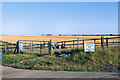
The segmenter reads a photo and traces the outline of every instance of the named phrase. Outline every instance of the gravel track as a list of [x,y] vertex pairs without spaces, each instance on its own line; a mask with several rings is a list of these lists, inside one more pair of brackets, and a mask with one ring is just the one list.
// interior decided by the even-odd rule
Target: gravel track
[[114,73],[100,72],[80,72],[66,71],[51,71],[37,70],[29,70],[21,69],[17,69],[10,67],[0,65],[0,67],[3,69],[0,70],[2,73],[2,77],[5,78],[118,78],[120,75],[120,73],[118,77],[118,73]]

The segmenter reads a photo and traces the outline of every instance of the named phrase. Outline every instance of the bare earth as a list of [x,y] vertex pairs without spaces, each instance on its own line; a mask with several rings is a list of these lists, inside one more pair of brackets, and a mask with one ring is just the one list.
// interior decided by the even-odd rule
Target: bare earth
[[117,73],[113,73],[99,72],[78,72],[64,71],[50,71],[36,70],[29,70],[17,69],[9,67],[3,66],[0,65],[1,68],[2,66],[2,78],[118,78],[118,74]]

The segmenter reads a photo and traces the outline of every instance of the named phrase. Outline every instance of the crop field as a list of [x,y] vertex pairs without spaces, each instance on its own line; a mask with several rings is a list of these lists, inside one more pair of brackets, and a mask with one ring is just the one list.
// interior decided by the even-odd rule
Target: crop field
[[[0,35],[0,39],[3,41],[6,41],[11,43],[15,43],[19,40],[32,40],[45,41],[50,41],[48,40],[52,39],[52,42],[56,43],[56,42],[70,40],[75,40],[76,39],[77,41],[78,37],[79,37],[80,40],[85,39],[99,38],[101,38],[101,36],[56,36],[58,35],[54,36],[56,35],[52,36],[54,35],[49,36],[41,35]],[[117,36],[104,36],[104,38],[109,37],[119,37]],[[114,41],[118,41],[118,39],[114,40]],[[101,42],[99,41],[98,41],[96,42]],[[113,40],[110,41],[112,42]],[[86,42],[87,42],[87,41],[86,40]]]
[[[118,65],[118,63],[120,63],[118,59],[118,52],[119,47],[114,44],[112,47],[110,42],[109,47],[104,47],[104,49],[100,46],[96,46],[96,49],[94,53],[86,53],[83,51],[83,47],[81,47],[77,48],[77,44],[76,47],[73,47],[73,45],[71,45],[72,47],[71,48],[59,49],[58,51],[54,49],[52,49],[52,55],[48,55],[48,46],[45,50],[45,48],[40,48],[40,43],[38,46],[36,42],[34,44],[32,43],[32,47],[31,47],[31,42],[27,41],[29,42],[28,45],[29,45],[30,49],[28,49],[24,48],[24,54],[17,54],[13,52],[15,50],[9,51],[3,52],[2,59],[2,64],[10,66],[17,68],[27,69],[34,70],[45,70],[70,71],[78,71],[97,72],[117,72],[117,69],[120,68]],[[2,40],[10,43],[15,43],[15,45],[18,40],[34,40],[39,42],[40,41],[50,41],[51,38],[52,40],[52,42],[55,43],[63,41],[67,41],[69,42],[65,44],[72,44],[74,43],[68,41],[71,40],[77,40],[78,38],[79,37],[79,40],[92,39],[100,38],[98,39],[100,40],[96,40],[96,44],[97,43],[101,43],[101,38],[102,36],[48,36],[26,35],[22,36],[8,35],[2,35],[4,36],[0,36]],[[118,42],[118,38],[113,38],[115,39],[110,39],[107,41],[112,42]],[[94,40],[87,40],[89,41],[85,41],[85,43],[94,43]],[[109,37],[107,38],[114,37],[119,37],[117,36],[104,36],[104,38]],[[39,53],[39,51],[41,55],[33,55],[33,53]],[[32,55],[27,54],[30,52]],[[42,55],[40,51],[42,51],[43,54]],[[106,44],[106,39],[104,41]],[[33,48],[33,47],[37,47],[39,48]],[[73,44],[76,44],[78,43],[77,42]],[[82,41],[78,42],[81,43],[82,43]],[[41,43],[43,44],[45,42]],[[102,44],[98,44],[100,45]],[[82,44],[81,46],[83,46]]]
[[[64,36],[50,35],[51,36],[45,35],[1,35],[0,38],[2,41],[5,41],[9,43],[16,44],[18,40],[22,40],[24,41],[23,43],[25,44],[23,45],[28,47],[25,48],[25,47],[24,47],[23,51],[25,52],[40,53],[44,53],[42,52],[46,53],[47,52],[48,54],[48,43],[46,43],[46,48],[42,49],[44,50],[40,49],[40,44],[44,44],[44,41],[50,41],[51,38],[52,40],[52,44],[56,44],[58,42],[59,47],[62,47],[59,45],[65,44],[66,46],[66,48],[77,48],[78,46],[77,44],[79,43],[80,44],[79,47],[82,47],[83,41],[79,41],[79,42],[77,41],[71,42],[71,40],[78,40],[79,37],[79,40],[85,40],[84,42],[85,43],[92,43],[96,43],[96,46],[100,46],[101,44],[101,38],[102,36]],[[109,39],[108,42],[110,42],[109,45],[109,47],[113,46],[113,42],[118,42],[118,38],[114,38],[116,39]],[[15,45],[10,45],[7,47],[11,47],[13,51],[16,49],[12,48],[17,46]],[[119,37],[117,36],[103,36],[105,37],[104,38],[108,38],[106,37],[110,38],[115,37]],[[96,41],[94,42],[94,40],[87,40],[85,39],[96,39],[96,38],[99,40],[95,40]],[[63,41],[67,41],[69,42],[62,43],[60,42]],[[104,40],[105,44],[103,45],[106,45],[106,39],[105,39]],[[27,41],[27,42],[23,40],[31,40],[29,41]],[[32,41],[37,41],[39,42],[30,42]],[[32,44],[36,44],[34,46],[30,45]],[[42,43],[40,42],[39,41],[43,41]],[[4,43],[0,44],[3,45],[4,45]],[[31,48],[29,49],[25,49],[28,48]],[[4,48],[4,46],[1,47]],[[35,48],[32,48],[33,47]]]

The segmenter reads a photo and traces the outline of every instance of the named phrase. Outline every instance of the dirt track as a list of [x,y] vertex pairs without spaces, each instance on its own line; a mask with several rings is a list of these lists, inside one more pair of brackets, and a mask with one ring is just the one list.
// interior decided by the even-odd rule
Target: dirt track
[[63,71],[47,71],[37,70],[39,71],[35,70],[29,70],[17,69],[9,67],[3,66],[0,65],[1,68],[2,66],[2,77],[5,78],[118,78],[118,74],[116,73],[112,73],[98,72],[77,72]]

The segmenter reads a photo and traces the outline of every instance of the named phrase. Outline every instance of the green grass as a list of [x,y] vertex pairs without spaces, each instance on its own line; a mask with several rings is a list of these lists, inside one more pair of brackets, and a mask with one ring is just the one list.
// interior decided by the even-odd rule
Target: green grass
[[[55,57],[59,55],[55,55],[55,54],[59,53],[58,52],[54,52],[54,55],[52,55],[47,55],[35,58],[31,60],[24,61],[23,63],[13,64],[10,65],[17,68],[27,69],[36,70],[52,70],[59,71],[57,70],[62,71],[78,71],[95,72],[116,72],[117,70],[118,63],[120,63],[120,61],[118,59],[120,56],[118,54],[119,50],[118,52],[118,47],[114,47],[110,48],[105,48],[104,50],[101,48],[96,48],[96,51],[93,53],[87,53],[83,52],[80,48],[79,50],[75,49],[64,49],[60,51],[61,54],[66,54],[71,53],[71,56],[69,57],[65,56],[67,57]],[[17,62],[21,61],[19,60],[19,58]],[[13,59],[8,59],[11,60]],[[15,55],[17,55],[16,53]],[[10,57],[12,57],[11,55]],[[22,58],[21,60],[23,60]],[[120,68],[119,66],[118,68]]]
[[38,57],[34,55],[22,54],[2,54],[2,64],[7,65],[15,63],[18,63],[23,60],[34,59],[32,58]]
[[2,59],[0,59],[0,64],[2,64]]

